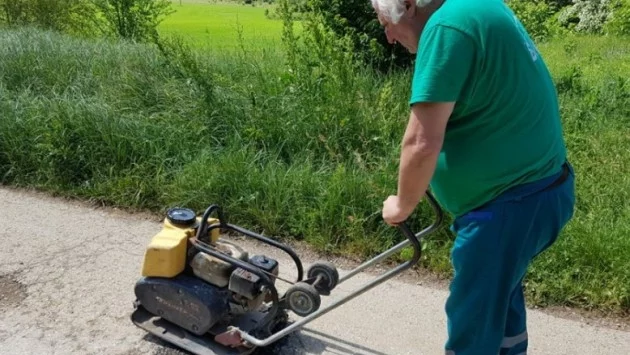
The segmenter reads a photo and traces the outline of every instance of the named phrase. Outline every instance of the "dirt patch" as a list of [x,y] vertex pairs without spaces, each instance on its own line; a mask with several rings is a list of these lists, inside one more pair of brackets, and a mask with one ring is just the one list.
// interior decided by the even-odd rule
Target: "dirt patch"
[[14,307],[18,305],[27,297],[26,286],[22,284],[16,279],[15,275],[0,275],[0,309]]

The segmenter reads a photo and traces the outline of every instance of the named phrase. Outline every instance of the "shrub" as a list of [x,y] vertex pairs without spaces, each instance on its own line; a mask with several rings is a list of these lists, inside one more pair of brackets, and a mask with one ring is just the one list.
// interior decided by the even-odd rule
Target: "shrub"
[[584,33],[597,34],[602,32],[604,24],[606,23],[610,15],[610,8],[611,0],[573,0],[573,4],[564,8],[559,15],[559,22],[575,31]]
[[293,19],[298,20],[305,18],[305,15],[310,12],[310,8],[308,0],[289,0],[285,1],[280,1],[278,2],[280,6],[276,6],[274,10],[265,9],[265,14],[267,18],[272,19],[282,19],[282,15],[283,7],[287,7],[291,14]]
[[338,35],[348,38],[351,42],[356,56],[364,62],[379,70],[385,70],[395,67],[409,67],[415,56],[411,54],[403,47],[399,45],[392,45],[388,43],[382,27],[378,21],[376,14],[369,0],[310,0],[309,4],[313,12],[321,15],[322,23],[328,28]]
[[18,26],[31,25],[42,29],[75,34],[91,34],[98,30],[97,10],[91,1],[87,0],[0,0],[0,23],[12,26]]
[[110,33],[114,34],[121,38],[139,41],[149,40],[157,37],[157,27],[162,21],[164,17],[172,13],[171,2],[168,0],[94,0],[104,17]]
[[554,33],[554,16],[555,10],[554,6],[545,1],[539,0],[534,1],[530,0],[511,0],[507,2],[508,6],[512,9],[527,30],[531,37],[535,40],[544,40]]
[[615,0],[611,5],[611,11],[608,22],[604,26],[604,30],[607,34],[616,35],[630,35],[630,0]]

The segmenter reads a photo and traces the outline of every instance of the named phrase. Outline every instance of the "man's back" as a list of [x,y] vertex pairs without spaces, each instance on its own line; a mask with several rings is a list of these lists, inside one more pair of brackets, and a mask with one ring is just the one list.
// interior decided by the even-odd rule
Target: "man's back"
[[[447,210],[458,216],[489,201],[512,186],[537,180],[557,172],[567,158],[563,139],[556,93],[551,76],[543,60],[523,27],[508,7],[500,0],[446,0],[439,10],[432,15],[421,36],[410,103],[425,101],[458,101],[449,123],[443,147],[431,185],[436,196]],[[430,74],[441,71],[451,75]]]

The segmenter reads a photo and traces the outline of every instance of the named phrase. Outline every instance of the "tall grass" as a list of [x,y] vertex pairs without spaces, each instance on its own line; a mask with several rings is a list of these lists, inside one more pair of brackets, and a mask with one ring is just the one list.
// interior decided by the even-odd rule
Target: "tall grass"
[[[395,191],[400,138],[406,125],[409,72],[381,76],[354,63],[344,50],[344,45],[313,26],[299,46],[288,37],[288,56],[270,51],[197,52],[176,41],[163,41],[158,48],[101,41],[86,42],[50,33],[25,29],[0,32],[0,183],[30,186],[119,205],[161,211],[173,205],[187,206],[200,211],[214,202],[223,206],[230,221],[280,239],[301,239],[324,251],[364,257],[380,252],[402,238],[399,232],[382,224],[379,211],[383,200]],[[588,75],[588,61],[576,59],[568,66],[558,59],[550,62],[559,89],[570,157],[577,169],[578,203],[576,216],[556,245],[536,262],[527,280],[530,299],[537,304],[564,304],[623,312],[630,310],[630,182],[628,121],[630,116],[630,89],[624,76],[606,69],[598,76]],[[428,238],[422,264],[447,276],[450,271],[448,255],[452,237],[447,228]],[[414,230],[431,222],[430,208],[424,203],[411,220]],[[581,44],[597,43],[598,39],[579,39]],[[615,50],[628,51],[629,42]],[[550,51],[566,50],[549,47]]]
[[[339,92],[339,82],[323,80],[325,74],[299,78],[279,64],[283,58],[267,53],[224,54],[211,57],[194,54],[176,41],[163,43],[161,49],[102,42],[88,43],[50,33],[22,30],[3,32],[0,65],[3,121],[0,125],[0,175],[4,183],[36,186],[131,207],[162,208],[174,204],[184,204],[199,209],[216,202],[224,206],[234,221],[273,235],[303,238],[329,250],[371,253],[391,243],[396,234],[380,225],[377,213],[384,195],[394,191],[396,137],[404,126],[403,105],[394,99],[392,78],[384,88],[380,77],[365,75],[356,77],[355,91]],[[398,107],[400,115],[390,114],[390,107]],[[373,111],[373,102],[381,102]]]

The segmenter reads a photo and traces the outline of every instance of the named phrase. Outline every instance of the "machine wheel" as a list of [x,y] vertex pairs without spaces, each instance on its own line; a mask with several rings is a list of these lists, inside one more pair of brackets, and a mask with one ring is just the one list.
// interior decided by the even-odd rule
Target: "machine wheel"
[[307,279],[317,278],[318,276],[322,276],[322,281],[315,286],[322,289],[323,289],[324,293],[328,294],[335,288],[338,283],[339,279],[339,274],[336,268],[332,263],[323,261],[319,261],[310,266],[307,273]]
[[321,304],[321,298],[318,292],[313,285],[308,284],[304,282],[298,282],[290,287],[287,291],[285,296],[287,305],[289,309],[298,315],[304,317],[318,310]]

